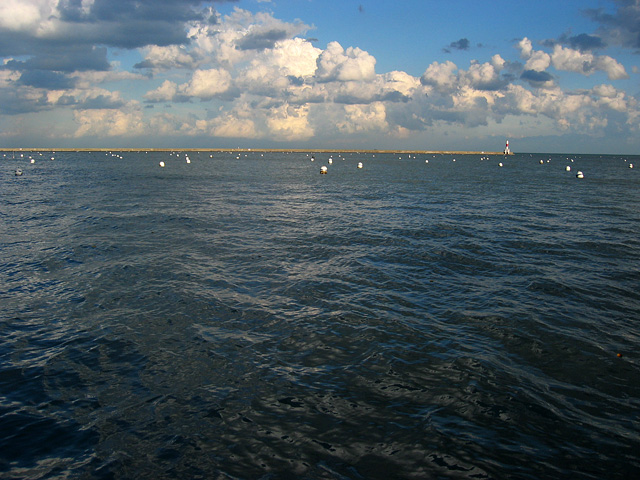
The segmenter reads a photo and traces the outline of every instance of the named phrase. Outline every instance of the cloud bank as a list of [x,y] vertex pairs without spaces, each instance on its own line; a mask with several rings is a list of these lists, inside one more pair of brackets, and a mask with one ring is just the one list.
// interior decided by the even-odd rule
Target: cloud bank
[[[450,128],[479,136],[513,134],[528,127],[552,134],[563,132],[579,135],[605,136],[613,132],[638,133],[639,102],[615,84],[630,77],[623,63],[599,52],[609,45],[638,49],[640,17],[638,2],[618,0],[615,16],[596,10],[584,12],[599,26],[593,34],[559,35],[557,39],[536,42],[526,37],[514,41],[511,48],[519,58],[506,61],[511,52],[494,53],[483,60],[430,62],[418,78],[403,71],[377,72],[375,55],[356,46],[331,41],[322,49],[304,37],[314,28],[300,21],[284,22],[265,12],[253,13],[238,7],[224,17],[215,10],[216,3],[187,0],[4,0],[0,6],[0,54],[4,58],[0,74],[0,123],[6,126],[23,114],[55,115],[66,120],[33,133],[40,138],[97,141],[136,139],[149,142],[160,135],[166,139],[196,138],[207,147],[241,139],[249,145],[279,142],[295,145],[319,145],[330,141],[336,144],[370,145],[372,140],[401,144],[411,137],[422,139]],[[561,78],[568,73],[585,79],[598,78],[593,84],[577,89],[564,86]],[[470,39],[462,38],[446,46],[447,51],[469,52]],[[136,52],[138,60],[125,69],[117,58]]]

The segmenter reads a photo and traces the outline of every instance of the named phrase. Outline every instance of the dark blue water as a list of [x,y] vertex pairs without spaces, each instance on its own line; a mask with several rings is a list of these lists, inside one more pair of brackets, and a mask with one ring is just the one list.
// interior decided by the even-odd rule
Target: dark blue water
[[[0,158],[0,478],[402,479],[406,478],[627,479],[640,475],[640,157],[543,155],[519,155],[481,160],[480,156],[357,154],[317,154],[315,163],[302,153],[188,153],[192,163],[168,153],[61,153]],[[330,167],[327,175],[318,174],[321,164]]]

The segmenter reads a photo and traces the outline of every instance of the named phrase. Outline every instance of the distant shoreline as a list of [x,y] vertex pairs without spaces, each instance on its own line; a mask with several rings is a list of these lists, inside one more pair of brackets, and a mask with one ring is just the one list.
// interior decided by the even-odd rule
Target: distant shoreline
[[[288,148],[177,148],[173,149],[167,148],[15,148],[0,148],[0,152],[115,152],[258,152],[303,153],[351,153],[394,154],[443,154],[466,155],[505,155],[505,153],[500,151],[464,151],[442,150],[412,150],[362,149],[310,149]],[[515,153],[511,152],[506,155],[512,155]]]

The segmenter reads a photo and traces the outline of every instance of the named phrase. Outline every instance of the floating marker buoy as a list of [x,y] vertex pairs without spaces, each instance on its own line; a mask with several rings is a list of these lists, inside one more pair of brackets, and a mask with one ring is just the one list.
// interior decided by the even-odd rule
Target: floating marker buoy
[[165,167],[165,163],[164,161],[160,161],[159,164],[159,166],[164,168]]
[[328,161],[329,164],[332,164],[332,158],[329,158]]
[[544,164],[544,161],[542,159],[538,162],[541,164]]
[[619,353],[618,352],[617,357],[621,358],[623,356],[621,355],[623,354]]
[[503,167],[503,163],[501,162],[497,165],[499,165],[499,167]]
[[426,162],[424,163],[427,163],[428,165],[429,161],[428,159],[424,161]]
[[362,169],[363,167],[363,166],[362,162],[359,162],[357,166],[357,168]]
[[634,168],[634,165],[633,164],[629,164],[629,168]]
[[584,175],[582,171],[578,171],[576,175],[576,179],[577,178],[581,179],[584,178]]
[[570,166],[566,166],[565,170],[568,172],[571,171],[571,167]]
[[329,169],[325,166],[322,166],[320,169],[320,174],[327,174],[328,170]]
[[16,169],[15,172],[15,176],[19,176],[23,175],[23,173],[21,169]]
[[35,159],[32,158],[30,161],[31,164],[34,164],[35,163]]

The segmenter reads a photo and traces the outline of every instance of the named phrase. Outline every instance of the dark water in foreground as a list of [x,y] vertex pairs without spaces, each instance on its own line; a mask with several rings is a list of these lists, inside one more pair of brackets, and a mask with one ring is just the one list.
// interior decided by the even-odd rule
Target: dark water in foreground
[[[423,156],[353,154],[317,156],[250,153],[245,155],[189,153],[191,164],[166,153],[122,153],[123,159],[100,153],[56,153],[54,162],[35,153],[33,166],[26,158],[0,160],[0,478],[193,478],[216,479],[551,478],[612,479],[639,478],[640,456],[640,157],[519,155],[482,161],[478,156]],[[329,166],[329,175],[318,175],[322,164]]]

